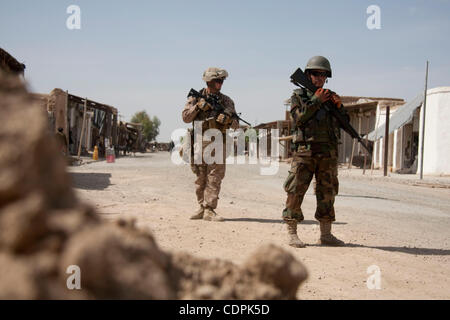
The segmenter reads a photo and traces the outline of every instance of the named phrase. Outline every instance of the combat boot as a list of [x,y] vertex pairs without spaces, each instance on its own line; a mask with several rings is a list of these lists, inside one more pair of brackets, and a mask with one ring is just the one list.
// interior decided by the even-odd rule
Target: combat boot
[[285,219],[286,225],[287,223],[288,235],[288,244],[293,247],[299,248],[303,248],[307,246],[298,238],[297,231],[297,220],[293,219]]
[[214,221],[219,222],[224,221],[224,218],[220,217],[214,210],[206,206],[203,218],[203,220],[210,221]]
[[193,220],[199,219],[203,219],[205,209],[202,204],[199,208],[194,215],[189,218]]
[[332,223],[330,222],[320,221],[320,230],[321,234],[319,239],[318,244],[332,246],[343,246],[346,244],[345,243],[337,238],[333,235],[331,233],[331,227]]

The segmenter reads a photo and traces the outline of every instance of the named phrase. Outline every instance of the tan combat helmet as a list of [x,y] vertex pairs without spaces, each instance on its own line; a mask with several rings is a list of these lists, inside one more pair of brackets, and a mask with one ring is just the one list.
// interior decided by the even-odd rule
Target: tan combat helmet
[[211,80],[218,79],[225,79],[228,77],[228,73],[226,70],[213,67],[209,67],[203,74],[203,75],[202,79],[206,82],[213,81]]

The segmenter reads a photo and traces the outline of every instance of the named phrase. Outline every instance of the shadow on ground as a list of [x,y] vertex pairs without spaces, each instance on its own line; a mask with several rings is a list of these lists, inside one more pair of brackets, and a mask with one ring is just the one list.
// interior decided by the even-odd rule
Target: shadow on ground
[[107,188],[107,187],[111,185],[110,181],[111,175],[110,173],[80,173],[72,172],[70,174],[72,178],[72,182],[73,188],[88,190],[103,190]]
[[[445,256],[450,255],[450,250],[445,249],[425,248],[396,247],[386,246],[369,246],[351,243],[347,243],[344,247],[353,248],[362,248],[377,249],[392,252],[399,252],[408,254],[419,255],[438,255]],[[320,247],[322,245],[315,244],[311,244],[307,246],[316,246]]]
[[358,198],[376,199],[381,200],[397,201],[401,201],[397,199],[392,199],[380,197],[373,196],[357,195],[338,195],[335,197],[341,197]]
[[[285,222],[281,219],[271,219],[251,218],[225,218],[225,221],[247,222],[270,223],[282,223]],[[319,225],[318,221],[314,220],[305,220],[298,224],[303,225],[315,225],[313,224]],[[343,222],[333,222],[333,224],[340,225],[344,225],[348,223]]]

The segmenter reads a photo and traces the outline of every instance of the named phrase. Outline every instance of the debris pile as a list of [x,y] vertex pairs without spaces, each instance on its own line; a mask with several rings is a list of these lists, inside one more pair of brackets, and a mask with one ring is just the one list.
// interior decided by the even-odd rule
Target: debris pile
[[[0,299],[295,299],[298,287],[307,275],[305,268],[288,253],[282,249],[272,245],[263,246],[241,266],[220,259],[209,260],[197,258],[187,254],[171,254],[161,250],[150,233],[136,228],[132,222],[120,221],[114,223],[102,221],[91,207],[79,201],[74,195],[63,157],[58,154],[56,142],[48,129],[46,116],[30,97],[27,91],[18,79],[0,74],[0,108],[4,121],[0,130]],[[77,266],[81,272],[81,290],[69,290],[67,284],[69,275],[67,271],[69,266]]]

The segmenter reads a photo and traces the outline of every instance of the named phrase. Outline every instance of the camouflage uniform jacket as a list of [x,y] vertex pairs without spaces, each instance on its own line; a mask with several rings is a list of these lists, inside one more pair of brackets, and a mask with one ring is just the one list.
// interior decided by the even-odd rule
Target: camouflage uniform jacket
[[[239,126],[238,122],[235,120],[227,122],[229,123],[222,124],[212,119],[205,121],[206,119],[210,118],[211,109],[206,112],[198,108],[197,104],[199,101],[198,99],[193,97],[189,97],[184,109],[182,112],[182,118],[185,123],[190,123],[194,121],[204,121],[203,125],[203,131],[212,128],[218,129],[222,132],[224,132],[231,127],[236,130]],[[226,112],[231,113],[236,113],[235,108],[233,100],[227,96],[219,92],[218,94],[220,103],[224,108]],[[205,88],[200,91],[201,94],[205,94]]]
[[[318,98],[313,93],[308,90],[302,88],[295,90],[291,98],[291,114],[293,121],[292,127],[294,131],[293,150],[298,156],[313,156],[314,154],[321,153],[327,156],[337,156],[337,147],[340,137],[340,127],[337,122],[325,109],[321,108],[322,104]],[[343,115],[346,115],[346,111],[342,107],[338,109]]]

